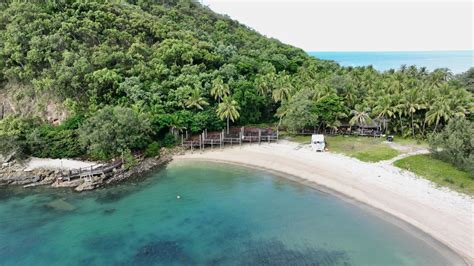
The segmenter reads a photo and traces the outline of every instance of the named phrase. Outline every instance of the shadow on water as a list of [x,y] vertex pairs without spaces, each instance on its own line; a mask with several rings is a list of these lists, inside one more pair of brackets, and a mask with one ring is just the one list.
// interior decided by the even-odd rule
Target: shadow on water
[[119,234],[113,233],[115,234],[98,234],[93,237],[87,238],[83,240],[82,244],[86,250],[92,250],[97,253],[102,254],[110,254],[115,252],[117,248],[124,245],[127,241],[127,236],[124,234]]
[[224,252],[225,256],[207,262],[208,265],[217,265],[237,262],[236,265],[345,265],[351,265],[351,262],[346,252],[342,251],[334,251],[323,249],[316,249],[308,248],[300,250],[291,249],[285,246],[284,243],[278,240],[270,240],[266,241],[261,240],[257,241],[248,241],[242,244],[245,248],[239,252],[235,252],[235,250],[229,250],[229,252]]
[[191,257],[186,251],[182,242],[170,239],[155,239],[138,248],[133,256],[128,261],[123,263],[123,265],[153,265],[159,263],[165,265],[173,264],[188,265],[196,264]]
[[5,187],[0,187],[0,202],[9,200],[11,198],[16,196],[17,194],[13,189]]

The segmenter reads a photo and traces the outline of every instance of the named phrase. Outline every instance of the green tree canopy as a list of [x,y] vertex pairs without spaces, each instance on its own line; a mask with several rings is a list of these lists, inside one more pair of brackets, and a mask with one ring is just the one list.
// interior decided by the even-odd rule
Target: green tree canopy
[[108,159],[120,155],[122,151],[141,149],[145,148],[150,141],[150,122],[146,116],[135,113],[132,109],[120,107],[105,106],[105,107],[96,112],[92,117],[89,117],[79,129],[79,141],[86,150],[89,155],[93,158],[100,159]]

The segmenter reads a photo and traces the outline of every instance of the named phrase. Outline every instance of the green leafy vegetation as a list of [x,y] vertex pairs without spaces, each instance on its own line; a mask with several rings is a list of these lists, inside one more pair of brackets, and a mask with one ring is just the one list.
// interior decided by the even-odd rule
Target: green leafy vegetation
[[451,164],[437,159],[430,155],[414,155],[393,162],[395,166],[408,170],[441,186],[446,186],[458,191],[472,195],[474,195],[474,179],[470,178],[468,173],[458,169]]
[[84,147],[91,158],[102,160],[106,160],[119,155],[126,151],[144,149],[150,141],[151,129],[150,123],[148,119],[145,115],[137,113],[131,109],[122,107],[111,107],[107,106],[97,112],[83,123],[79,129],[79,142]]
[[159,156],[160,154],[160,143],[156,141],[150,143],[147,147],[145,151],[145,157],[152,157]]
[[450,163],[458,168],[468,172],[474,180],[474,123],[466,120],[457,120],[455,121],[450,121],[448,125],[438,134],[430,135],[429,143],[434,157],[446,162]]
[[[219,15],[191,0],[169,1],[100,1],[3,1],[0,6],[0,95],[5,95],[18,111],[0,123],[0,143],[9,142],[9,150],[16,150],[20,153],[45,157],[65,157],[86,156],[97,159],[108,159],[120,155],[127,150],[155,154],[158,146],[168,147],[177,143],[173,133],[187,131],[191,134],[200,132],[204,129],[221,130],[224,126],[270,123],[280,125],[292,133],[303,128],[336,129],[342,122],[367,123],[375,119],[386,119],[384,126],[388,132],[425,139],[429,133],[440,131],[448,121],[468,117],[473,108],[472,88],[472,69],[461,75],[454,76],[446,69],[438,69],[430,72],[423,68],[401,66],[399,70],[379,72],[371,67],[341,67],[336,63],[312,58],[302,50],[265,37],[243,25],[226,17]],[[381,151],[365,150],[358,151],[372,161],[387,158],[395,153],[384,146]],[[55,119],[50,109],[63,112],[67,118],[77,117],[74,125],[66,126],[63,118],[60,125],[50,125]]]
[[[292,84],[295,92],[288,97],[281,100],[281,105],[277,110],[277,114],[282,120],[282,124],[295,133],[296,129],[316,127],[320,129],[337,127],[343,121],[348,121],[352,125],[362,125],[369,124],[375,119],[384,121],[382,126],[386,132],[416,138],[424,138],[430,133],[439,131],[449,120],[468,118],[474,107],[471,93],[466,90],[466,85],[446,69],[438,69],[432,72],[427,72],[425,68],[408,67],[402,66],[398,71],[392,70],[381,73],[371,67],[349,68],[339,68],[332,71],[317,71],[307,67],[300,68],[300,72],[294,78]],[[338,96],[342,100],[342,104],[336,100],[327,102],[328,108],[317,110],[314,106],[318,103],[327,101],[328,96],[334,98]]]

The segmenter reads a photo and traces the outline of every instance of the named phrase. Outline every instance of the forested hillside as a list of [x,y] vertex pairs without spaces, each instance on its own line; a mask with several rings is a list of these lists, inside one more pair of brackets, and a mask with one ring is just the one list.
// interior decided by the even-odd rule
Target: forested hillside
[[127,151],[145,150],[152,156],[160,145],[171,145],[174,139],[166,133],[171,129],[199,132],[205,128],[220,129],[229,121],[239,124],[278,122],[290,131],[305,127],[337,127],[342,121],[361,122],[377,117],[390,119],[387,127],[389,131],[405,135],[424,136],[439,129],[451,119],[467,117],[473,109],[472,94],[465,88],[472,87],[473,72],[455,77],[445,68],[430,72],[422,68],[404,67],[398,70],[381,73],[370,67],[360,68],[343,68],[333,62],[318,60],[309,56],[302,50],[265,37],[233,20],[214,13],[191,0],[131,1],[68,1],[24,3],[15,1],[0,4],[0,77],[1,81],[0,94],[7,111],[4,119],[0,121],[0,135],[5,147],[36,156],[67,157],[87,155],[93,158],[107,159]]

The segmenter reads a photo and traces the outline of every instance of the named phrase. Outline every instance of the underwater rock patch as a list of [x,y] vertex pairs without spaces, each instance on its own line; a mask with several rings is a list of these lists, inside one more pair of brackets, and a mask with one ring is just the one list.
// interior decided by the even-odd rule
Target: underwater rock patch
[[145,245],[139,248],[135,254],[133,258],[132,265],[147,265],[155,263],[170,264],[176,263],[183,264],[192,264],[192,261],[189,255],[185,251],[181,244],[176,241],[172,240],[155,240],[149,242]]
[[98,234],[97,236],[85,239],[82,244],[88,250],[92,250],[100,254],[110,253],[114,251],[119,247],[124,245],[124,243],[127,243],[127,239],[125,235],[119,234]]
[[47,204],[45,206],[52,209],[60,211],[73,211],[77,208],[75,206],[69,203],[62,199],[56,199],[58,200],[54,200]]
[[104,194],[101,195],[96,198],[96,202],[103,203],[111,203],[116,202],[120,200],[130,193],[126,191],[109,191]]
[[105,209],[103,212],[103,214],[108,215],[112,214],[117,210],[114,208],[108,208],[110,209]]
[[231,263],[239,262],[236,265],[319,265],[323,266],[336,265],[341,265],[346,266],[351,264],[349,257],[345,251],[334,251],[323,249],[318,249],[308,248],[301,250],[294,250],[285,246],[280,240],[271,240],[269,241],[249,241],[244,244],[246,248],[237,254],[231,253],[235,250],[228,250],[231,255],[213,259],[210,263],[214,262]]

